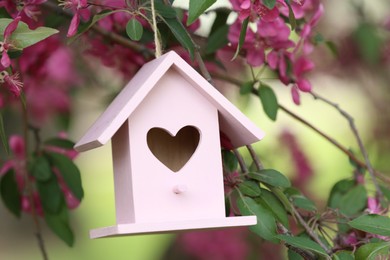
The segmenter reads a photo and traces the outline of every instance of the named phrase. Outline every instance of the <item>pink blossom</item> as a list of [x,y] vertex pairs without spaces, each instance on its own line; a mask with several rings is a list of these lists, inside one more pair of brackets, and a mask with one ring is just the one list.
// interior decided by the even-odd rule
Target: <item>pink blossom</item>
[[57,168],[53,168],[53,172],[54,172],[56,176],[62,192],[63,192],[65,200],[66,203],[68,208],[71,209],[77,208],[79,206],[80,202],[74,195],[66,184],[61,174]]
[[11,16],[11,17],[15,18],[17,17],[21,17],[21,21],[25,22],[32,29],[33,29],[39,25],[38,18],[38,17],[41,13],[39,6],[43,3],[47,1],[48,0],[21,0],[17,1],[11,0],[1,0],[0,3],[0,7],[4,7]]
[[296,84],[299,89],[300,90],[304,92],[310,92],[312,88],[311,84],[308,80],[304,78],[305,74],[313,69],[315,65],[312,61],[305,57],[299,57],[293,64],[293,76],[294,74]]
[[[50,145],[46,145],[45,148],[45,150],[58,153],[66,156],[70,159],[73,160],[77,157],[79,153],[75,150],[73,149],[67,149],[60,147]],[[62,139],[66,139],[67,137],[67,133],[63,132],[59,132],[58,137]]]
[[9,140],[9,145],[16,159],[21,160],[25,158],[25,145],[24,140],[21,136],[17,135],[12,135]]
[[146,61],[142,53],[138,52],[126,47],[116,44],[112,44],[109,46],[103,43],[101,39],[96,38],[89,41],[91,47],[85,52],[100,59],[104,66],[116,68],[121,72],[123,76],[127,79],[133,76]]
[[89,19],[90,15],[90,11],[87,9],[88,5],[87,0],[63,0],[65,1],[61,1],[60,5],[65,7],[63,8],[66,9],[70,9],[75,13],[71,21],[70,26],[68,30],[67,36],[69,37],[73,36],[77,33],[77,29],[81,18],[85,19],[85,20]]
[[6,71],[2,71],[0,74],[0,83],[2,83],[15,97],[19,97],[22,90],[23,84],[20,80],[19,78],[19,74],[17,73],[10,75]]
[[[250,29],[247,32],[244,44],[242,49],[246,51],[246,57],[248,64],[256,67],[264,64],[265,60],[265,54],[266,50],[271,49],[277,50],[289,48],[294,46],[294,44],[290,39],[289,41],[290,30],[280,17],[272,21],[268,22],[260,20],[257,23],[257,31],[255,32]],[[239,39],[240,32],[241,28],[241,23],[236,21],[230,28],[228,38],[233,45],[237,46]]]
[[311,43],[310,39],[312,32],[312,28],[316,26],[318,23],[324,12],[324,8],[322,4],[319,4],[313,15],[307,23],[305,23],[301,31],[300,36],[301,37],[298,43],[295,51],[297,52],[301,46],[303,46],[303,50],[305,55],[306,55],[312,52],[313,48],[313,44]]
[[260,0],[253,0],[255,1],[247,0],[231,0],[232,5],[234,10],[238,12],[239,12],[239,20],[243,21],[245,19],[249,17],[249,18],[252,22],[257,20],[258,19],[269,22],[274,20],[279,16],[279,12],[277,7],[276,6],[272,9],[271,10],[266,7]]
[[13,48],[15,48],[16,47],[12,45],[12,42],[10,38],[12,33],[15,31],[21,18],[17,16],[12,22],[8,24],[4,31],[3,36],[3,42],[0,42],[0,52],[2,55],[1,62],[0,60],[1,65],[5,68],[7,68],[11,65],[11,61],[8,55],[8,51]]
[[368,197],[367,206],[367,212],[370,214],[380,214],[381,212],[381,207],[379,202],[376,198],[370,197]]
[[291,88],[291,93],[293,101],[296,105],[300,105],[300,95],[298,89],[294,84]]

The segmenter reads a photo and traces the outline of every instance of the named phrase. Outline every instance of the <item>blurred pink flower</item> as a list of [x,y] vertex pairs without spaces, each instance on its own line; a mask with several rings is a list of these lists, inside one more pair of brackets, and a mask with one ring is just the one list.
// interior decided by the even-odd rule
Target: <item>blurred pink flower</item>
[[[309,160],[303,151],[295,136],[288,130],[284,130],[280,136],[284,147],[288,149],[292,162],[293,162],[295,175],[292,181],[295,186],[303,190],[307,186],[307,182],[313,177],[313,170]],[[299,104],[299,95],[296,94],[299,91],[294,87],[292,87],[292,91],[296,91],[296,93],[292,93],[293,99],[297,99]],[[294,95],[298,95],[295,98]]]
[[24,90],[27,99],[30,115],[36,124],[44,122],[56,113],[65,113],[69,111],[70,105],[70,97],[69,92],[80,83],[79,75],[76,67],[74,63],[74,55],[69,47],[63,44],[57,35],[48,38],[23,50],[23,54],[19,59],[20,70],[23,76],[24,86]]
[[231,229],[196,232],[189,232],[181,234],[178,238],[178,244],[188,254],[198,260],[231,260],[246,259],[247,256],[250,250],[250,244],[245,241],[248,234],[247,230],[244,228],[233,228]]
[[[21,136],[17,135],[12,135],[9,139],[9,145],[13,155],[9,160],[4,163],[0,170],[0,176],[4,175],[7,172],[11,169],[13,169],[15,174],[15,180],[17,184],[19,192],[21,195],[21,210],[25,212],[30,213],[32,209],[30,196],[26,195],[25,173],[27,161],[25,151],[25,144],[24,140]],[[56,177],[62,192],[63,192],[64,198],[68,208],[72,209],[77,208],[80,202],[72,193],[66,184],[60,172],[56,168],[52,168],[53,171]],[[43,216],[43,210],[41,200],[37,191],[35,189],[29,192],[33,192],[32,193],[34,208],[35,211],[38,215]],[[53,152],[59,151],[63,154],[69,156],[70,159],[74,159],[75,155],[74,153],[72,154],[57,147],[57,151],[53,146],[49,147],[44,147],[43,150]],[[30,175],[28,180],[33,184],[32,186],[34,187],[35,178]]]
[[[39,196],[38,192],[34,191],[33,194],[33,199],[34,209],[35,213],[42,217],[44,214],[42,205],[41,200]],[[32,211],[32,209],[31,202],[29,197],[25,195],[22,195],[21,200],[21,210],[27,213],[31,213]]]

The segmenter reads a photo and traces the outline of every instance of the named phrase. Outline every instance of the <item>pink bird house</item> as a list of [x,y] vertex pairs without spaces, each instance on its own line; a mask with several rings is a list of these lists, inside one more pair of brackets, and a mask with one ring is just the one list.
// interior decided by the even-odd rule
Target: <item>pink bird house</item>
[[226,217],[224,201],[224,192],[220,137],[221,132],[230,139],[233,147],[238,147],[256,142],[265,135],[256,126],[177,54],[172,51],[144,65],[139,71],[75,146],[76,150],[82,152],[102,146],[111,140],[114,172],[116,219],[116,225],[92,230],[89,235],[94,238],[132,234],[167,232],[171,231],[253,225],[257,223],[255,216]]

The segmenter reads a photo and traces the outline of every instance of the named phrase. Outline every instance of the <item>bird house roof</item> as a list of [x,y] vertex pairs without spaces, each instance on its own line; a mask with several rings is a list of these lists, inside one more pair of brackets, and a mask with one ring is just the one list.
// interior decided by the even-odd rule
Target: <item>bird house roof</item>
[[107,143],[135,110],[148,94],[157,84],[164,74],[170,69],[174,69],[182,76],[219,111],[219,121],[220,131],[224,133],[230,140],[234,148],[256,142],[264,137],[264,133],[231,103],[206,80],[174,51],[170,51],[160,57],[145,64],[119,94],[75,146],[76,150],[81,152],[96,148]]

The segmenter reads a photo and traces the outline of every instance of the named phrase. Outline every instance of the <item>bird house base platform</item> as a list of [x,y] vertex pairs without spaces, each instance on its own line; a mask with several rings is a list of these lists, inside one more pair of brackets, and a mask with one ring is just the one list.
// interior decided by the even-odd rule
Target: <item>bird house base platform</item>
[[165,233],[169,232],[182,230],[203,229],[211,229],[227,227],[246,226],[255,225],[257,222],[256,216],[241,216],[237,217],[230,217],[215,219],[205,219],[197,220],[177,221],[170,222],[150,223],[143,223],[121,224],[113,226],[95,229],[90,231],[90,238],[95,239],[93,238],[110,237],[128,235],[134,234],[161,233]]

